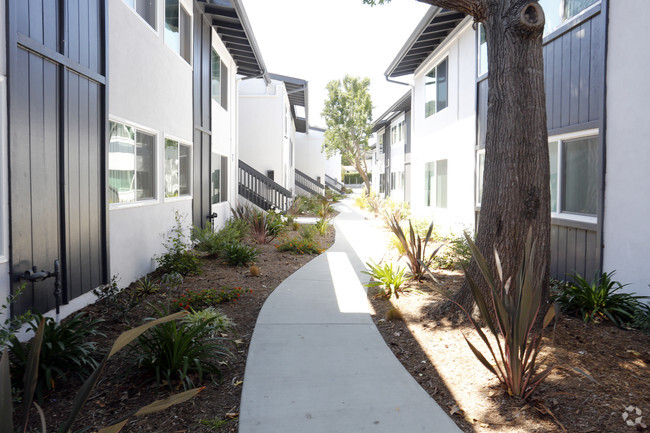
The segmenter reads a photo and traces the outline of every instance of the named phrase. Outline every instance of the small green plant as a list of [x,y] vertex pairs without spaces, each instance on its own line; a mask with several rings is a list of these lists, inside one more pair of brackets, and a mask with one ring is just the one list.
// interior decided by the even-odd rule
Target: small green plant
[[312,224],[306,224],[301,226],[300,233],[300,237],[304,240],[308,242],[313,242],[318,232],[318,229]]
[[366,287],[380,287],[381,290],[377,297],[381,297],[389,299],[393,296],[399,299],[399,294],[403,292],[402,286],[410,279],[404,275],[406,270],[407,269],[398,267],[394,268],[392,263],[384,263],[383,267],[371,261],[366,263],[366,265],[369,269],[369,271],[360,271],[371,277],[371,281],[365,284]]
[[266,244],[271,242],[276,236],[276,234],[274,234],[270,224],[270,218],[266,212],[254,212],[251,217],[250,224],[250,232],[251,236],[256,243],[261,244]]
[[227,263],[232,266],[245,267],[254,262],[260,254],[260,250],[254,247],[238,243],[230,244],[225,247],[223,252],[223,256],[226,262]]
[[596,274],[591,283],[578,274],[572,275],[573,283],[562,289],[554,300],[567,312],[578,315],[586,322],[608,319],[617,326],[621,327],[627,322],[631,322],[640,304],[640,300],[648,297],[634,295],[629,293],[616,293],[626,286],[612,279],[612,278],[615,271],[608,273]]
[[283,252],[289,252],[293,254],[301,255],[308,254],[319,254],[323,251],[319,247],[319,245],[313,241],[306,240],[301,238],[294,238],[286,241],[276,246],[276,250]]
[[[22,314],[13,316],[6,319],[0,326],[0,347],[4,347],[11,337],[15,336],[15,332],[25,324],[29,322],[34,318],[30,310],[28,311]],[[24,291],[26,287],[24,283],[14,294],[7,297],[4,304],[0,306],[0,313],[2,313],[9,310],[12,304],[16,302],[16,301]]]
[[185,321],[174,321],[162,323],[154,328],[148,333],[138,337],[136,345],[132,347],[130,354],[136,367],[149,372],[154,376],[157,384],[162,385],[165,381],[171,389],[177,381],[186,389],[196,387],[194,381],[197,377],[199,383],[203,381],[204,375],[219,376],[226,359],[232,354],[224,345],[225,339],[212,335],[213,329],[212,325],[217,319],[215,315],[199,322]]
[[302,196],[296,196],[291,204],[291,205],[288,210],[288,214],[293,215],[301,215],[305,213],[307,209],[307,204],[304,197]]
[[216,417],[212,419],[201,419],[200,418],[199,423],[208,427],[212,429],[217,429],[227,424],[228,420],[221,419],[217,417]]
[[238,203],[235,208],[231,207],[231,211],[233,218],[245,221],[249,221],[253,210],[253,206],[246,204]]
[[155,258],[161,268],[167,273],[176,272],[182,275],[199,274],[201,269],[201,263],[199,259],[190,248],[188,244],[185,240],[185,236],[182,225],[182,216],[176,211],[175,218],[175,225],[168,234],[164,245],[166,252]]
[[394,214],[390,215],[386,213],[384,219],[387,225],[400,242],[408,260],[408,265],[413,279],[420,281],[424,276],[425,268],[430,266],[435,256],[441,247],[436,248],[430,255],[426,251],[427,247],[432,238],[433,230],[433,221],[431,222],[424,238],[415,233],[412,223],[409,220],[409,237],[408,240],[400,224],[399,218]]
[[118,285],[119,275],[114,275],[107,284],[100,286],[91,292],[98,298],[98,302],[103,303],[106,307],[106,311],[113,321],[118,322],[124,322],[129,323],[129,311],[140,302],[140,298],[120,289]]
[[[123,332],[114,342],[109,352],[103,359],[98,366],[79,389],[71,406],[70,412],[64,423],[56,431],[60,433],[65,433],[71,431],[72,426],[93,390],[109,359],[145,332],[156,325],[180,318],[187,313],[177,313],[172,315],[150,322],[133,329]],[[40,352],[43,345],[43,336],[45,329],[45,321],[41,320],[31,341],[27,359],[22,400],[24,407],[30,408],[33,403],[41,416],[41,432],[49,431],[46,422],[43,412],[33,398],[37,384]],[[9,362],[8,350],[5,346],[0,361],[0,410],[3,431],[14,432],[13,417],[13,407],[11,395],[12,389]],[[125,417],[120,421],[100,431],[109,431],[118,432],[128,421],[131,416],[143,416],[161,411],[173,405],[183,403],[198,394],[203,389],[199,388],[173,395],[165,399],[156,401]],[[19,429],[24,433],[28,430],[30,410],[24,410]]]
[[323,217],[318,220],[317,221],[314,226],[321,236],[325,236],[327,232],[329,225],[329,221],[328,219]]
[[358,196],[355,198],[354,205],[357,207],[362,210],[364,210],[368,208],[368,203],[364,196]]
[[445,243],[439,252],[435,257],[433,262],[438,268],[445,269],[457,269],[468,266],[471,258],[471,251],[464,238],[462,235],[458,236],[451,235],[451,236],[445,239]]
[[221,256],[225,247],[230,244],[242,241],[248,232],[249,228],[249,222],[239,219],[232,219],[227,221],[221,230],[215,231],[209,223],[205,229],[194,227],[192,231],[192,239],[195,244],[195,249],[206,253],[210,256]]
[[[233,288],[225,287],[221,289],[211,288],[198,291],[193,291],[186,289],[178,298],[173,300],[172,303],[177,309],[183,309],[188,311],[193,310],[198,311],[213,306],[213,305],[232,301],[236,302],[246,291],[241,287],[235,287]],[[253,290],[248,290],[249,294]]]
[[183,320],[188,323],[194,326],[206,321],[209,323],[209,327],[213,335],[227,334],[233,330],[235,325],[228,316],[213,307],[209,307],[196,311],[192,310]]
[[148,276],[145,276],[137,281],[135,285],[135,295],[138,297],[143,297],[154,294],[158,293],[160,290],[160,288],[154,279]]
[[269,211],[267,215],[267,230],[271,236],[276,237],[285,232],[289,223],[289,219],[279,208],[272,207]]
[[640,303],[640,304],[634,315],[631,325],[635,328],[643,331],[650,334],[650,304],[646,303]]
[[[96,329],[101,320],[88,320],[82,312],[58,324],[54,319],[37,314],[33,318],[28,324],[29,329],[35,333],[42,321],[43,324],[43,342],[38,360],[39,366],[36,393],[40,400],[45,393],[54,389],[59,381],[67,381],[69,374],[77,374],[83,378],[87,377],[98,365],[98,361],[94,358],[97,354],[96,343],[87,339],[98,336],[104,336]],[[12,376],[16,378],[23,378],[28,365],[29,346],[22,343],[13,335],[9,342],[10,349],[13,360],[13,371]],[[16,383],[21,387],[25,384]]]
[[[534,251],[535,247],[530,229],[525,244],[523,258],[515,278],[508,277],[505,282],[498,254],[495,250],[495,259],[497,278],[493,276],[484,257],[466,231],[465,236],[474,258],[488,287],[489,298],[485,298],[477,284],[465,269],[467,280],[482,319],[497,341],[492,344],[481,328],[467,311],[445,291],[434,286],[432,288],[458,306],[466,315],[488,350],[491,361],[465,337],[466,342],[481,364],[497,377],[503,387],[508,393],[526,400],[537,388],[556,366],[551,366],[540,372],[537,370],[536,359],[541,347],[543,329],[549,324],[555,314],[554,308],[550,308],[543,319],[541,329],[534,326],[545,302],[542,296],[542,284],[536,276]],[[494,316],[490,315],[490,305],[494,311]],[[426,265],[426,272],[431,273]]]

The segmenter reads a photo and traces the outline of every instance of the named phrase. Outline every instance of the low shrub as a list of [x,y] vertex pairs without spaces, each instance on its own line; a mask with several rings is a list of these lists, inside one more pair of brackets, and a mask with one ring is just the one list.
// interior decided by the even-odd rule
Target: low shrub
[[572,275],[573,283],[561,289],[555,300],[562,308],[570,314],[575,314],[582,318],[586,323],[603,319],[608,319],[617,326],[621,327],[627,322],[631,322],[640,306],[640,300],[648,297],[635,295],[628,293],[617,293],[626,286],[611,278],[616,271],[608,273],[596,274],[590,283],[578,274]]
[[25,324],[29,322],[34,318],[30,310],[20,315],[16,315],[12,316],[8,311],[24,291],[26,287],[24,283],[16,292],[5,299],[5,304],[0,305],[0,315],[6,312],[7,314],[7,318],[0,326],[0,348],[4,346],[11,337],[15,336],[15,332]]
[[277,250],[283,252],[289,252],[293,254],[303,255],[306,254],[320,254],[322,251],[317,243],[313,241],[303,239],[299,238],[288,240],[276,246]]
[[245,267],[254,262],[260,254],[260,250],[254,247],[239,243],[232,243],[234,244],[229,244],[224,248],[223,257],[225,259],[226,263],[232,266]]
[[364,210],[368,208],[368,203],[364,196],[358,196],[355,198],[354,205],[356,206],[362,210]]
[[471,251],[463,236],[456,236],[452,235],[444,240],[444,245],[433,259],[433,265],[441,269],[460,269],[468,266],[471,259]]
[[209,223],[205,229],[194,227],[192,231],[192,240],[195,245],[195,249],[199,251],[204,252],[211,256],[218,256],[222,255],[224,248],[229,244],[241,242],[248,233],[249,229],[249,222],[239,219],[231,219],[227,221],[222,229],[215,231]]
[[[221,289],[211,288],[198,291],[192,291],[187,289],[176,299],[172,300],[172,304],[178,309],[190,311],[191,310],[198,311],[218,304],[238,300],[246,291],[240,287],[233,288],[225,287]],[[252,290],[247,291],[252,293]]]
[[201,321],[186,320],[166,322],[152,328],[150,332],[139,337],[129,353],[135,366],[152,374],[159,386],[166,382],[172,389],[177,381],[186,389],[196,387],[195,381],[202,382],[204,375],[219,376],[227,358],[232,355],[224,344],[226,340],[213,335],[213,324],[218,320],[217,316],[210,316]]
[[154,279],[148,276],[145,276],[137,281],[135,285],[135,296],[139,297],[143,297],[154,294],[159,292],[160,288]]
[[266,212],[254,212],[251,217],[250,222],[250,234],[254,241],[259,244],[266,244],[271,242],[277,235],[271,225],[271,219]]
[[632,327],[643,331],[650,334],[650,304],[645,303],[641,303],[638,308],[634,315],[633,319],[631,323]]
[[217,335],[226,334],[233,331],[235,325],[230,318],[222,312],[212,307],[208,307],[197,311],[192,311],[182,319],[193,327],[203,322],[208,322],[211,333],[215,336]]
[[313,242],[317,233],[318,233],[318,229],[312,224],[306,224],[301,227],[300,231],[300,235],[302,239],[309,242]]
[[[67,381],[69,374],[76,374],[85,379],[99,364],[95,358],[98,354],[96,343],[87,339],[97,336],[104,336],[96,329],[101,320],[90,320],[83,313],[79,313],[59,324],[52,318],[36,314],[28,324],[29,329],[35,333],[43,320],[43,335],[42,346],[40,350],[38,376],[36,393],[40,400],[46,392],[55,388],[58,381]],[[21,342],[13,335],[8,342],[13,361],[13,377],[21,381],[28,365],[29,346]],[[25,386],[22,382],[18,382],[13,385]]]
[[317,221],[314,226],[318,232],[321,236],[325,236],[327,232],[329,225],[329,221],[328,219],[323,217],[318,220]]
[[170,231],[164,244],[166,252],[155,258],[161,268],[168,273],[176,272],[182,275],[199,274],[201,269],[201,263],[199,259],[191,250],[189,245],[185,240],[186,237],[183,231],[181,215],[177,212],[175,216],[176,225]]
[[404,292],[402,286],[410,279],[405,276],[405,268],[398,267],[394,268],[392,263],[385,263],[381,266],[371,261],[366,263],[366,266],[370,269],[367,271],[365,270],[361,272],[371,276],[371,281],[365,284],[366,287],[380,287],[380,291],[377,297],[381,297],[389,299],[393,296],[399,299],[399,294]]
[[408,239],[400,224],[400,221],[397,215],[384,214],[384,220],[387,225],[400,242],[408,260],[408,264],[412,277],[419,281],[424,277],[425,268],[431,266],[434,257],[440,249],[440,246],[434,250],[429,254],[426,249],[433,237],[433,220],[430,224],[426,234],[423,238],[416,233],[411,222],[409,220],[409,236]]

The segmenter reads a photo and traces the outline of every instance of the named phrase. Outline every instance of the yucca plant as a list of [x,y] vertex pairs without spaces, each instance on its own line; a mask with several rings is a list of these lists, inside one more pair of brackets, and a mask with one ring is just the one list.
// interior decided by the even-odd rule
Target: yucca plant
[[398,266],[394,269],[392,263],[384,263],[383,267],[371,261],[366,263],[366,266],[370,269],[367,271],[365,270],[361,272],[371,276],[372,280],[363,285],[367,287],[383,287],[383,291],[377,296],[389,299],[393,296],[399,299],[399,294],[403,292],[402,285],[406,283],[409,279],[405,274],[406,269]]
[[223,252],[224,259],[229,265],[233,266],[244,267],[251,263],[253,263],[260,254],[260,250],[248,245],[237,243],[233,243],[226,246]]
[[256,212],[251,216],[250,223],[250,234],[254,241],[259,244],[266,244],[271,242],[276,236],[276,235],[271,228],[270,221],[266,212]]
[[[85,404],[105,367],[108,360],[118,352],[151,328],[157,325],[178,319],[187,314],[186,312],[180,312],[147,323],[136,328],[123,332],[115,341],[110,351],[78,391],[67,419],[58,429],[53,429],[60,433],[69,433],[76,418]],[[23,402],[25,408],[29,408],[33,403],[39,413],[41,421],[41,431],[48,431],[44,414],[33,398],[38,378],[39,360],[45,329],[45,321],[42,319],[31,342],[24,379]],[[0,426],[0,433],[14,433],[13,418],[13,412],[8,352],[6,347],[0,359],[0,418],[2,422]],[[187,401],[200,392],[203,388],[198,388],[173,395],[165,399],[159,400],[123,417],[110,426],[99,430],[98,433],[118,433],[131,416],[142,416],[162,411],[173,405]],[[30,410],[25,410],[20,427],[20,431],[27,432]]]
[[611,278],[616,271],[608,273],[596,273],[593,280],[589,282],[578,274],[572,275],[573,283],[569,283],[561,289],[555,300],[566,311],[579,315],[586,323],[600,319],[608,319],[617,326],[622,327],[624,323],[632,321],[636,312],[640,307],[640,300],[648,297],[635,295],[628,293],[616,293],[626,286]]
[[407,238],[400,224],[398,215],[385,213],[384,220],[390,229],[397,238],[403,249],[408,260],[408,265],[413,279],[420,281],[425,274],[425,267],[430,266],[435,256],[440,249],[440,246],[431,252],[431,254],[427,254],[426,250],[429,243],[432,239],[433,227],[433,220],[430,224],[424,239],[420,235],[416,233],[409,219],[409,237]]
[[[540,328],[535,326],[545,301],[542,297],[542,287],[535,271],[535,243],[532,239],[532,230],[530,230],[526,240],[522,261],[513,282],[512,277],[504,278],[498,253],[494,252],[496,269],[498,278],[494,277],[484,257],[466,232],[465,237],[470,247],[474,259],[489,288],[489,298],[487,299],[464,267],[468,283],[482,319],[496,340],[496,344],[491,343],[481,328],[467,311],[442,289],[432,287],[459,307],[465,313],[488,350],[489,356],[487,357],[464,337],[471,350],[480,362],[497,377],[503,388],[510,394],[527,400],[531,395],[556,366],[550,366],[539,373],[536,362],[541,346],[543,330],[555,316],[555,308],[549,308],[543,320]],[[492,316],[489,304],[494,311]],[[491,356],[492,362],[486,359]]]

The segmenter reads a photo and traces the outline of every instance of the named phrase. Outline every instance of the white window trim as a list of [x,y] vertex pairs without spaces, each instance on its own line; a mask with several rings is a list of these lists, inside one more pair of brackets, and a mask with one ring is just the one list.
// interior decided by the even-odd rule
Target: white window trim
[[[447,51],[443,56],[439,58],[437,62],[427,69],[423,76],[424,84],[424,107],[423,112],[425,121],[433,118],[439,113],[444,111],[450,107],[450,97],[451,82],[450,67],[451,63],[450,58],[450,51]],[[437,110],[431,114],[427,116],[426,113],[427,96],[426,93],[426,83],[427,75],[434,69],[436,69],[436,87],[437,85],[438,73],[437,69],[440,64],[445,61],[447,61],[447,106],[439,110]],[[437,107],[437,88],[436,90],[436,109]]]
[[145,24],[145,26],[157,36],[161,35],[158,27],[160,27],[159,18],[160,18],[159,11],[159,6],[156,2],[155,20],[156,28],[153,28],[137,11],[135,7],[132,8],[129,4],[127,4],[125,0],[122,0],[125,6],[140,20]]
[[[193,70],[193,61],[194,57],[193,46],[193,33],[194,19],[193,14],[186,9],[183,5],[183,1],[178,0],[179,6],[179,23],[180,21],[180,8],[183,8],[190,18],[190,58],[187,62],[182,56],[180,52],[180,46],[179,48],[179,52],[177,52],[169,45],[165,39],[164,27],[165,23],[165,17],[163,12],[163,24],[162,35],[163,43],[167,49],[168,49],[184,63],[189,69]],[[180,28],[179,30],[179,44],[182,45],[182,43],[180,40]]]
[[[109,210],[113,210],[149,206],[159,204],[161,201],[159,197],[160,194],[158,182],[159,168],[159,154],[160,138],[161,136],[160,132],[152,128],[115,116],[109,116],[109,123],[111,122],[120,123],[145,133],[152,134],[156,137],[154,144],[154,167],[156,183],[154,186],[154,190],[156,194],[156,198],[141,200],[140,201],[116,203],[109,203]],[[106,169],[108,172],[108,162]]]
[[479,176],[480,168],[479,170],[480,164],[480,155],[485,155],[485,149],[478,149],[476,153],[475,180],[475,207],[480,210],[482,202],[482,197],[479,197],[478,192],[479,194],[479,187],[481,180]]
[[[599,129],[597,128],[569,133],[554,135],[548,137],[548,143],[557,142],[559,147],[562,142],[581,138],[598,137],[599,135]],[[551,218],[560,220],[564,220],[578,222],[582,222],[592,224],[597,224],[598,220],[598,216],[592,216],[560,211],[551,212]],[[564,153],[562,148],[558,148],[558,160],[557,171],[561,180],[563,175],[562,168]],[[560,182],[558,180],[557,196],[556,198],[559,209],[562,202],[562,190]]]
[[190,183],[190,194],[184,195],[179,195],[176,197],[166,197],[165,190],[166,190],[165,173],[165,161],[164,148],[166,140],[171,140],[177,142],[179,146],[181,145],[188,146],[191,151],[190,158],[191,158],[189,179],[191,183],[193,178],[193,165],[194,151],[192,143],[172,135],[165,134],[162,141],[163,150],[160,152],[163,166],[162,171],[162,198],[165,203],[189,200],[193,199],[193,185]]

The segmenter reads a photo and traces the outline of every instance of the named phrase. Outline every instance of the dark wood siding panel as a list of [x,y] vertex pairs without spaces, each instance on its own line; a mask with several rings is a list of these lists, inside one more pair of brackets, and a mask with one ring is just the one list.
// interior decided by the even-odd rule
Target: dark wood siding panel
[[596,239],[597,231],[564,226],[553,224],[551,227],[551,275],[556,278],[565,280],[575,273],[585,276],[587,280],[591,280],[594,274],[599,267],[598,260],[598,252]]
[[67,26],[67,36],[66,40],[67,50],[67,56],[72,60],[80,64],[80,40],[82,36],[80,33],[79,14],[79,0],[68,0],[67,11],[67,18],[66,22]]
[[101,217],[103,210],[101,179],[105,175],[101,164],[103,148],[101,139],[102,113],[101,109],[103,102],[101,95],[101,88],[97,83],[89,82],[88,157],[88,162],[91,175],[89,181],[89,223],[90,229],[88,241],[90,246],[91,284],[93,288],[103,282],[103,262],[102,221]]
[[602,52],[598,46],[602,46],[602,14],[597,14],[579,25],[545,44],[544,48],[545,68],[545,82],[548,130],[555,130],[585,123],[599,120],[603,86],[603,67]]

